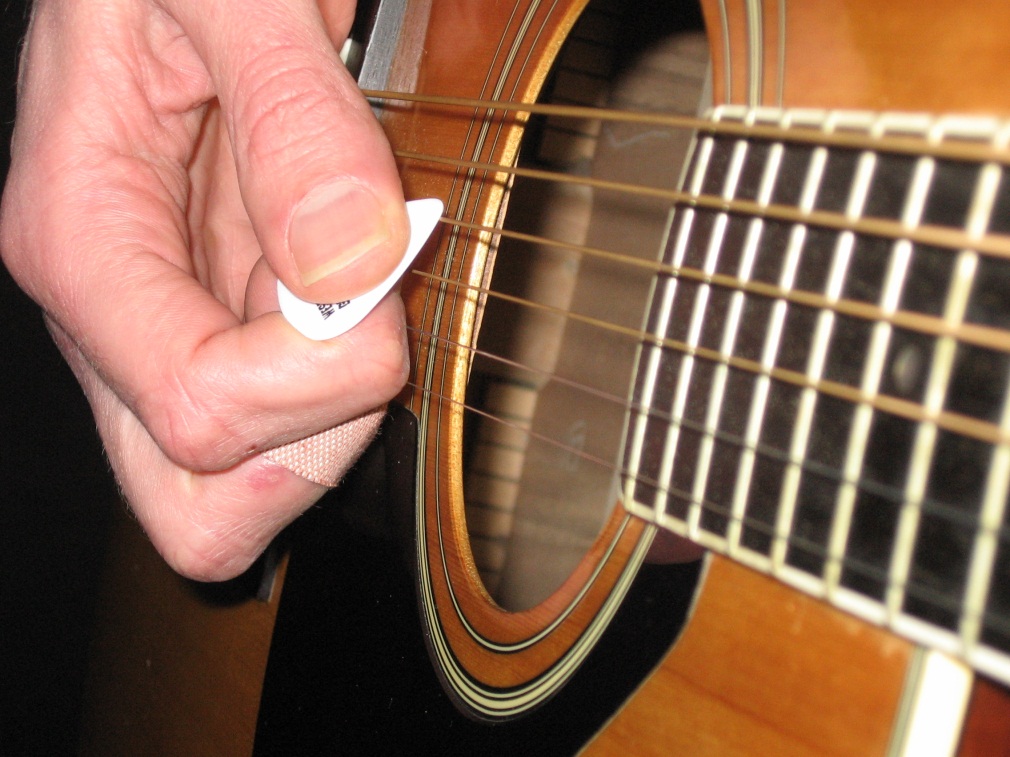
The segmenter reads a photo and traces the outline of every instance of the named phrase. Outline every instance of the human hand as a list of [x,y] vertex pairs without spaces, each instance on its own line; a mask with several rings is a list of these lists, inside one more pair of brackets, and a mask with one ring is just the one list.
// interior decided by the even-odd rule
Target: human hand
[[[392,397],[403,383],[407,367],[402,304],[389,296],[353,331],[327,342],[311,342],[292,329],[276,311],[276,276],[298,297],[319,302],[340,301],[369,290],[391,272],[406,246],[408,228],[395,164],[372,113],[336,55],[353,19],[353,0],[333,0],[318,7],[313,0],[98,0],[37,0],[23,58],[12,160],[0,218],[0,252],[18,283],[42,306],[51,332],[85,391],[122,490],[160,553],[181,573],[198,579],[226,579],[245,569],[280,529],[317,500],[326,489],[265,458],[263,452],[366,414]],[[378,422],[372,413],[334,463],[334,475],[347,468]]]

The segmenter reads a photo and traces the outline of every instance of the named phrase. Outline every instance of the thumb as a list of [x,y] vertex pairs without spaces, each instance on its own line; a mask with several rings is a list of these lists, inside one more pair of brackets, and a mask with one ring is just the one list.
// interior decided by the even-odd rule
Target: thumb
[[[223,0],[209,4],[195,0],[181,0],[184,24],[206,63],[216,87],[230,135],[242,198],[262,251],[274,273],[296,296],[321,303],[348,299],[374,288],[392,271],[405,250],[409,232],[402,191],[390,148],[371,110],[335,51],[347,28],[328,29],[314,0],[262,0],[253,4],[240,0]],[[330,12],[329,17],[351,18]],[[353,10],[353,2],[342,1]]]

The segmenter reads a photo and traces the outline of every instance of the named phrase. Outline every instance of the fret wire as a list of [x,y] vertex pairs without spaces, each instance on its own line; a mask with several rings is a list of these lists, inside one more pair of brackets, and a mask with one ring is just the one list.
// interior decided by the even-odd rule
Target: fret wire
[[723,211],[745,216],[757,216],[797,224],[805,224],[838,231],[848,231],[891,239],[906,239],[917,243],[956,250],[971,248],[982,254],[1003,258],[1010,258],[1010,236],[997,234],[972,237],[964,230],[933,225],[914,225],[882,218],[870,217],[848,220],[844,214],[828,211],[810,210],[805,212],[793,207],[779,204],[759,205],[753,201],[737,199],[731,200],[683,191],[626,183],[539,169],[526,168],[426,154],[405,150],[394,150],[397,158],[459,168],[582,186],[656,198],[712,210]]
[[[719,438],[718,421],[721,412],[728,376],[727,366],[719,363],[714,373],[700,439],[696,472],[690,495],[690,504],[686,524],[689,537],[696,538],[701,529],[702,511],[702,503],[705,497],[710,474],[716,438]],[[734,302],[730,306],[732,311],[727,319],[727,330],[732,327],[735,331],[739,323],[739,307],[733,308],[738,303]],[[727,343],[724,338],[723,350]]]
[[[673,462],[680,436],[691,371],[694,358],[693,354],[687,353],[679,366],[677,383],[670,409],[671,421],[664,439],[658,478],[663,482],[671,480]],[[700,192],[709,168],[715,147],[714,139],[707,137],[698,142],[699,158],[691,179],[691,192]],[[678,287],[674,285],[675,280],[671,279],[666,283],[662,307],[661,334],[668,334]],[[690,244],[694,222],[688,222],[679,226],[675,259],[682,265]],[[657,522],[666,512],[666,496],[658,489],[653,509]],[[697,347],[695,332],[699,332],[697,300],[687,343],[689,347]],[[655,348],[657,371],[661,358],[661,349]],[[693,210],[688,221],[692,221],[695,214]],[[654,407],[655,401],[650,399],[649,406]]]
[[[673,244],[671,263],[677,267],[682,266],[685,249],[686,236],[682,230],[692,227],[695,213],[692,208],[672,206],[667,216],[667,228],[660,249],[665,251]],[[662,357],[662,344],[639,344],[636,350],[636,365],[641,366],[646,362],[642,356],[647,352],[647,365],[642,390],[641,404],[646,408],[653,409],[656,384]],[[653,302],[660,298],[661,305],[657,320],[659,333],[666,333],[671,315],[675,293],[680,284],[678,277],[672,276],[663,281],[653,276],[647,302]],[[628,459],[631,470],[639,470],[645,443],[649,413],[640,413],[635,420],[634,432],[629,434],[631,445]],[[708,162],[712,144],[694,140],[685,157],[685,167],[692,162]],[[630,503],[635,502],[636,481],[629,475],[624,484],[625,502]],[[651,505],[650,519],[656,523],[662,510],[658,488],[656,498]],[[644,316],[642,331],[647,331],[649,327],[649,313]]]
[[[648,351],[647,365],[640,404],[648,412],[639,414],[635,421],[635,432],[629,462],[632,470],[640,470],[649,418],[653,411],[656,386],[663,352],[655,343],[647,345],[643,344],[638,347],[639,355]],[[669,319],[674,293],[679,284],[678,280],[671,278],[662,283],[661,289],[656,279],[652,281],[649,302],[660,296],[662,303],[658,321],[663,328]],[[670,218],[671,228],[681,229],[685,225],[690,225],[693,218],[693,210],[685,213],[675,211]],[[629,477],[626,482],[625,499],[628,503],[635,501],[635,493],[636,481]],[[660,505],[657,492],[656,499],[650,504],[652,521],[657,519]],[[675,259],[678,253],[676,249],[674,253]],[[638,364],[643,362],[640,356]],[[647,323],[643,328],[648,328]]]
[[[904,591],[914,553],[913,539],[919,522],[916,506],[923,496],[936,437],[936,427],[924,421],[917,424],[903,498],[895,531],[884,604],[888,624],[893,624],[904,603]],[[934,350],[927,381],[925,409],[942,409],[943,396],[936,397],[939,383],[945,390],[949,374],[949,363],[944,359],[947,351],[941,349],[944,340],[938,339]],[[912,190],[913,202],[924,208],[935,170],[935,159],[927,158],[920,161],[925,170],[918,172]],[[963,310],[957,310],[961,288],[957,286],[956,274],[950,286],[944,309],[944,321],[962,321]],[[925,166],[929,167],[929,178],[922,179],[926,174]],[[960,265],[954,270],[959,272]]]
[[969,235],[977,236],[985,233],[991,222],[992,212],[997,200],[1000,182],[1003,172],[999,165],[993,163],[983,164],[980,169],[977,192],[972,204],[972,208],[965,225]]
[[[885,615],[883,603],[874,598],[841,586],[837,593],[849,593],[858,598],[860,602],[876,607],[873,615],[874,622],[894,628],[912,621],[937,630],[953,639],[958,638],[948,630],[912,616],[902,615],[890,620]],[[781,575],[776,577],[799,588],[806,593],[818,596],[822,594],[824,583],[822,578],[786,565]],[[961,609],[961,604],[947,597],[938,596],[927,587],[911,585],[906,587],[907,596],[917,600],[924,605],[954,613]],[[857,574],[883,582],[888,578],[888,572],[852,557],[845,557],[845,568]],[[790,535],[790,546],[807,551],[812,555],[823,556],[827,554],[823,546],[798,535]],[[993,627],[1010,634],[1010,617],[1003,615],[989,615],[987,620]],[[953,654],[966,654],[964,646],[956,642],[947,645]],[[839,601],[833,596],[832,602],[855,612],[850,603]],[[765,525],[756,523],[749,526],[757,529]],[[866,617],[865,613],[858,612],[862,616]]]
[[[893,618],[901,611],[905,601],[903,587],[907,586],[914,556],[915,545],[921,519],[921,503],[924,498],[937,438],[937,427],[927,422],[917,425],[912,456],[912,462],[906,486],[905,501],[900,515],[892,557],[886,603],[889,616]],[[964,250],[958,256],[944,309],[944,321],[956,325],[963,322],[977,271],[978,256],[970,250]],[[927,412],[942,409],[948,391],[957,348],[957,342],[949,337],[939,337],[936,342],[925,393]],[[990,172],[981,171],[976,182],[967,217],[967,227],[973,229],[986,229],[999,185]]]
[[[702,511],[701,504],[705,497],[716,439],[719,433],[718,424],[724,405],[724,397],[729,375],[729,365],[718,362],[715,369],[708,402],[699,452],[699,465],[692,491],[692,506],[689,513],[688,533],[697,536],[700,531]],[[734,291],[729,305],[719,351],[728,355],[734,351],[746,300],[744,292]],[[761,219],[752,219],[748,225],[737,276],[744,281],[749,279],[755,262],[763,225]],[[759,202],[769,202],[782,155],[782,145],[775,145],[768,154],[757,196]],[[749,144],[741,140],[738,144],[741,165],[746,156]],[[735,195],[736,179],[732,188]]]
[[[772,554],[772,565],[779,572],[786,563],[788,536],[793,529],[803,469],[802,461],[806,456],[819,394],[811,386],[802,390],[796,420],[791,437],[790,458],[784,478]],[[822,308],[819,312],[811,352],[808,359],[806,375],[812,383],[822,379],[835,323],[835,311],[830,308]],[[833,304],[840,299],[855,242],[855,234],[843,233],[836,241],[824,299]],[[876,154],[865,152],[860,157],[846,205],[846,216],[857,217],[861,216],[871,185],[871,179],[876,166]]]
[[[830,598],[841,586],[843,564],[855,513],[857,490],[850,482],[858,478],[864,463],[875,408],[862,403],[855,408],[844,462],[845,482],[839,489],[829,537],[829,555],[825,568],[826,590]],[[864,368],[861,388],[865,394],[877,395],[883,374],[892,328],[889,322],[877,322],[873,328],[869,351]],[[905,281],[913,245],[907,240],[899,240],[893,246],[881,300],[881,308],[888,311],[896,310]],[[926,192],[932,176],[934,163],[929,157],[917,161],[912,187],[903,209],[903,219],[912,222],[918,222],[924,209]]]
[[[680,440],[680,429],[684,424],[684,415],[695,364],[694,355],[688,355],[681,362],[678,379],[672,426],[677,432],[667,435],[660,475],[662,481],[672,480],[676,450]],[[704,446],[699,451],[686,519],[690,533],[692,527],[696,530],[701,518],[701,501],[704,494],[699,494],[699,477],[707,476],[710,455],[706,459]],[[688,344],[695,348],[700,341],[710,295],[710,286],[702,282],[697,288],[689,329]],[[703,264],[703,272],[710,273],[715,270],[725,235],[727,219],[721,214],[715,218],[707,243]],[[721,189],[723,196],[732,196],[739,178],[745,156],[743,143],[736,143]],[[692,184],[692,191],[698,191],[707,177],[710,160],[695,174]],[[705,141],[711,143],[714,151],[714,140],[709,136]]]
[[[684,410],[687,404],[695,358],[689,353],[682,361],[678,372],[676,397],[671,425],[667,438],[659,480],[673,480],[674,460],[680,440],[680,430],[685,424]],[[691,316],[691,323],[688,329],[688,345],[697,346],[700,338],[705,312],[705,308],[709,301],[710,289],[706,284],[700,284],[695,294],[695,301]],[[703,461],[697,466],[695,481],[691,493],[687,495],[688,507],[686,522],[691,534],[691,524],[697,524],[701,519],[701,502],[697,494],[697,476],[703,469],[707,471],[708,463]],[[714,240],[722,238],[726,228],[721,218],[717,216],[712,226],[712,232],[703,264],[706,272],[715,268]],[[697,179],[699,183],[704,178],[705,172],[698,172]],[[704,459],[703,453],[699,452],[699,462]],[[669,333],[669,329],[665,329],[663,333]]]
[[[742,543],[737,548],[732,558],[736,562],[758,572],[768,575],[771,575],[770,558],[766,555],[749,548]],[[765,531],[765,528],[757,529],[752,524],[747,527],[750,528],[752,533],[759,531]]]
[[[839,298],[831,299],[820,293],[795,289],[787,291],[772,283],[748,280],[721,273],[708,274],[698,269],[684,266],[680,267],[624,254],[469,222],[444,217],[440,220],[446,224],[528,242],[560,248],[697,282],[774,299],[783,299],[789,302],[821,310],[831,310],[836,313],[874,322],[885,320],[896,326],[929,336],[952,336],[961,342],[1001,352],[1010,353],[1010,331],[981,324],[961,323],[954,328],[941,318],[924,313],[897,309],[892,313],[886,312],[877,304]],[[868,153],[866,157],[871,163],[876,158]],[[752,224],[761,219],[751,219]]]
[[[696,216],[694,209],[680,209],[682,216],[679,224],[671,228],[671,232],[676,231],[672,260],[681,265],[687,252],[687,246]],[[677,278],[668,278],[662,285],[658,323],[659,333],[668,333],[677,293],[681,287],[680,282]],[[656,384],[663,358],[663,351],[660,345],[654,344],[650,347],[650,359],[647,377],[649,392],[643,404],[652,410],[657,407],[656,392]],[[651,505],[651,517],[657,522],[665,511],[665,496],[660,486]],[[711,156],[712,142],[703,140],[698,146],[699,154],[699,166],[707,166]],[[646,417],[640,419],[641,437],[641,445],[644,446],[648,423]],[[679,434],[679,427],[673,423],[674,417],[671,411],[669,433]],[[705,169],[699,169],[696,174],[703,177]],[[677,221],[675,212],[671,220],[671,224]],[[628,501],[635,500],[632,495]],[[634,470],[640,470],[637,464]],[[634,492],[633,486],[629,491]]]
[[[640,469],[648,419],[655,388],[661,351],[653,344],[648,345],[640,344],[636,351],[636,365],[642,365],[644,361],[643,354],[648,350],[648,370],[643,381],[642,396],[639,406],[648,410],[645,414],[639,413],[634,421],[634,428],[631,434],[628,461],[629,468],[636,471]],[[631,477],[627,477],[624,484],[624,498],[627,503],[635,502],[636,481]],[[657,280],[653,279],[650,288],[649,302],[657,295]],[[677,279],[671,279],[666,282],[664,289],[677,285]],[[678,213],[673,212],[669,222],[672,227],[676,222]],[[652,519],[655,519],[655,505],[653,505]],[[643,331],[648,328],[647,322],[643,327]]]
[[[683,426],[685,406],[687,402],[691,376],[694,363],[694,354],[686,354],[682,360],[678,369],[678,375],[671,408],[671,422],[665,437],[659,475],[659,481],[668,481],[672,478],[676,453],[680,439],[680,433]],[[665,497],[657,495],[655,510],[657,517],[666,513]],[[693,318],[687,344],[697,341],[697,331],[694,327],[698,325],[697,319]],[[695,296],[702,295],[700,291]]]
[[[978,646],[981,635],[984,612],[992,581],[1001,531],[1007,532],[1003,525],[1010,488],[1010,446],[1000,445],[994,449],[988,473],[969,566],[964,600],[960,615],[959,633],[965,649],[970,652]],[[1010,430],[1010,382],[1004,392],[1004,402],[1000,422],[1001,428]]]
[[[647,348],[651,351],[646,379],[648,383],[648,393],[642,402],[647,408],[657,408],[657,402],[662,402],[664,398],[656,399],[656,385],[663,358],[662,346],[654,343]],[[677,279],[672,278],[662,283],[658,326],[663,334],[669,330],[669,324],[680,283]],[[682,259],[686,249],[686,241],[694,224],[695,212],[690,209],[683,213],[677,228],[677,237],[675,245],[674,259]],[[664,494],[660,486],[656,491],[651,505],[651,516],[653,520],[658,520],[665,510]],[[641,433],[639,450],[644,449],[648,424],[645,416],[639,418],[639,425]],[[663,410],[664,414],[669,413],[671,421],[667,434],[679,434],[679,427],[675,424],[673,411]],[[632,494],[628,501],[633,501],[634,486],[629,490]],[[637,464],[633,470],[640,470]],[[672,401],[677,401],[675,396]]]
[[787,128],[756,123],[746,123],[654,112],[621,110],[586,106],[572,106],[502,101],[367,89],[362,91],[366,98],[377,100],[392,100],[465,109],[565,117],[575,119],[599,119],[688,130],[711,135],[719,135],[774,142],[778,141],[809,145],[919,156],[928,155],[936,158],[973,162],[991,162],[1004,165],[1010,164],[1010,154],[987,141],[955,136],[953,141],[933,142],[918,136],[889,134],[876,137],[855,131],[839,131],[828,134],[811,126],[795,126]]
[[[887,593],[885,600],[889,617],[894,618],[902,609],[914,554],[915,542],[921,517],[921,504],[924,497],[937,438],[937,427],[927,421],[919,424],[916,430],[909,472],[892,554]],[[947,336],[937,340],[926,386],[926,408],[934,412],[941,410],[946,396],[955,357],[956,343]],[[963,319],[977,266],[977,256],[966,250],[959,256],[945,309],[945,318],[953,322]]]
[[[742,535],[741,523],[752,488],[751,483],[757,457],[751,452],[745,451],[740,458],[733,498],[733,512],[740,517],[732,521],[727,535],[731,556],[739,546]],[[766,373],[761,373],[755,382],[745,436],[745,440],[756,444],[762,430],[771,388],[771,377]],[[761,358],[761,366],[767,370],[774,367],[783,335],[788,304],[781,299],[774,302],[770,316]],[[785,290],[792,290],[807,235],[807,228],[801,225],[791,228],[778,287]],[[826,148],[820,147],[814,150],[808,163],[799,205],[804,210],[812,209],[822,182],[828,154]]]
[[[965,584],[965,590],[958,632],[965,651],[971,653],[978,645],[982,630],[982,619],[992,580],[998,545],[998,533],[1003,523],[1010,484],[1010,446],[1000,445],[994,449],[985,486]],[[986,185],[985,193],[990,199],[989,207],[984,209],[985,223],[989,222],[998,187],[1005,172],[1001,166],[989,164],[982,168],[981,182]],[[1001,429],[1010,430],[1010,384],[1005,388],[1003,406],[999,423]],[[998,146],[1005,148],[1010,138],[1010,129],[1003,129]],[[983,223],[980,219],[969,219],[969,223]]]

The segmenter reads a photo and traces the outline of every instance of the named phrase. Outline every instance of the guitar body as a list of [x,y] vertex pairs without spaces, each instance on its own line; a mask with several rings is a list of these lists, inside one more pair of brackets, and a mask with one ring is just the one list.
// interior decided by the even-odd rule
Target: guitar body
[[[463,110],[387,100],[382,120],[400,160],[406,196],[444,198],[448,223],[403,283],[414,372],[382,440],[350,481],[291,533],[291,555],[268,600],[249,598],[261,588],[258,574],[219,590],[195,587],[164,568],[130,522],[122,523],[122,539],[111,553],[109,590],[101,602],[85,718],[85,754],[252,754],[393,751],[438,747],[439,753],[585,753],[840,755],[898,754],[918,737],[915,714],[926,654],[913,643],[718,555],[707,556],[701,566],[645,566],[656,528],[617,506],[573,572],[546,599],[524,609],[505,610],[490,598],[475,562],[467,528],[463,479],[464,411],[475,343],[485,308],[498,239],[482,229],[498,227],[512,183],[506,172],[475,169],[474,164],[513,166],[517,161],[526,116],[505,111]],[[941,4],[706,0],[702,5],[711,61],[714,104],[1009,115],[1010,101],[997,85],[1010,63],[1010,8],[996,1]],[[534,102],[585,2],[522,0],[512,3],[432,2],[409,2],[388,89],[482,100]],[[1000,687],[980,682],[967,718],[962,754],[980,754],[978,744],[1007,743],[1006,699]],[[964,701],[954,692],[948,714],[950,744],[958,744]],[[459,166],[427,163],[416,154],[448,156]]]

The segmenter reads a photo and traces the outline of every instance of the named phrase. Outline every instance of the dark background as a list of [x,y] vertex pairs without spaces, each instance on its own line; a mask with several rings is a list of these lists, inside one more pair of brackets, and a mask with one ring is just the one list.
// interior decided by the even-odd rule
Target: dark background
[[[74,753],[82,681],[86,664],[91,613],[101,560],[103,527],[116,503],[115,490],[83,395],[47,335],[39,309],[16,287],[6,270],[0,267],[0,478],[0,730],[0,755],[58,755]],[[0,169],[6,177],[14,115],[16,59],[24,29],[27,1],[3,3],[0,45],[0,141]]]

